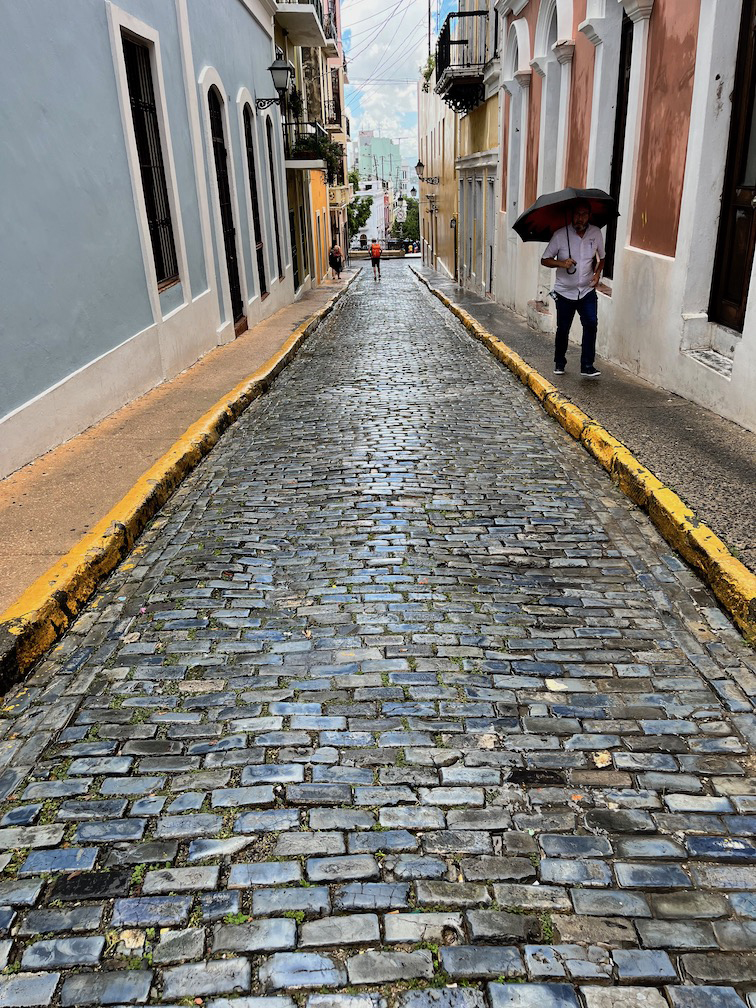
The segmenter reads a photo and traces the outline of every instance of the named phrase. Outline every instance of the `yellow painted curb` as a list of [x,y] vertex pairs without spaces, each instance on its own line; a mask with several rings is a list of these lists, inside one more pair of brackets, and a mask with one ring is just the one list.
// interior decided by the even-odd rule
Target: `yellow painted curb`
[[131,550],[140,533],[181,483],[214,446],[224,431],[241,415],[251,402],[265,392],[277,374],[292,360],[302,343],[332,310],[357,276],[357,272],[328,302],[297,327],[275,355],[223,397],[184,433],[162,457],[144,473],[133,487],[85,537],[25,591],[21,597],[0,616],[0,689],[6,689],[21,678],[31,665],[45,653],[74,620],[100,583]]
[[749,641],[756,641],[756,576],[734,557],[711,529],[700,522],[695,514],[679,497],[633,456],[629,449],[572,402],[550,382],[499,339],[491,334],[467,312],[433,286],[411,266],[416,278],[460,320],[467,330],[479,340],[537,396],[546,412],[557,420],[609,474],[626,496],[647,512],[664,538],[703,579]]

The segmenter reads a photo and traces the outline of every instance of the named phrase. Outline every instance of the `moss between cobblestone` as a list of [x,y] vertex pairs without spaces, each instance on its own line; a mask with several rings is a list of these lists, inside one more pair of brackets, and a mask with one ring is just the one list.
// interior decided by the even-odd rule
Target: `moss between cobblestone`
[[414,269],[415,275],[462,323],[469,332],[479,340],[537,396],[546,411],[600,463],[627,497],[647,512],[662,535],[711,588],[719,601],[751,644],[756,645],[756,577],[727,548],[711,529],[701,523],[695,514],[680,498],[634,457],[627,447],[576,406],[549,381],[450,299],[434,288]]
[[114,508],[70,551],[27,589],[20,599],[0,616],[0,690],[4,691],[21,679],[25,673],[60,637],[89,600],[99,583],[128,555],[145,526],[248,406],[266,391],[278,373],[293,359],[302,343],[331,311],[357,275],[357,272],[332,299],[298,327],[269,361],[233,389],[186,431],[167,453],[146,472]]

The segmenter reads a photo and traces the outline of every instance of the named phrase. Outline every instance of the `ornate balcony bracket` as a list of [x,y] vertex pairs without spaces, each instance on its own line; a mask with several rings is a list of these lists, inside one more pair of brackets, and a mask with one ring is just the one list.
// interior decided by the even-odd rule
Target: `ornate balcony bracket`
[[462,86],[458,86],[453,96],[449,95],[444,97],[444,101],[456,112],[460,114],[467,114],[481,104],[485,99],[485,90],[484,85],[481,81],[480,83],[470,83]]

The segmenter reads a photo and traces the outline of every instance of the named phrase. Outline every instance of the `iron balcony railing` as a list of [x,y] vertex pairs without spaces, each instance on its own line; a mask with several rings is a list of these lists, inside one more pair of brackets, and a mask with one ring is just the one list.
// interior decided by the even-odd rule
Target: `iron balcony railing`
[[465,12],[459,12],[448,15],[439,34],[436,52],[436,79],[440,82],[445,71],[450,67],[483,72],[487,59],[487,10],[476,10]]
[[321,123],[316,121],[297,121],[283,121],[285,153],[286,158],[292,160],[322,160],[323,156],[324,146],[329,139],[328,134]]

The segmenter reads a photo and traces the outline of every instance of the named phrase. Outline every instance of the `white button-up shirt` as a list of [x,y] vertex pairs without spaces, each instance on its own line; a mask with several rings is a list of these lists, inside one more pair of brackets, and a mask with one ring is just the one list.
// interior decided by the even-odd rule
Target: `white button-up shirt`
[[595,271],[597,260],[603,260],[605,256],[603,237],[599,228],[592,224],[588,225],[582,239],[578,234],[573,225],[569,224],[554,233],[542,257],[563,260],[571,257],[576,263],[575,273],[570,274],[565,268],[557,268],[554,291],[571,300],[577,300],[593,289],[593,275]]

